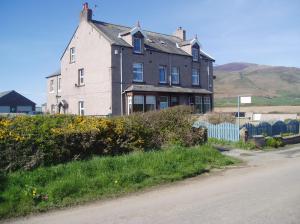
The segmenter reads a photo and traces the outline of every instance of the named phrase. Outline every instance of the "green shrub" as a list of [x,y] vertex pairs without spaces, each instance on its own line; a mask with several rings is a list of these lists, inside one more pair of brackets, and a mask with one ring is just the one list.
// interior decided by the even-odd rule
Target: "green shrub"
[[180,106],[156,112],[152,112],[141,114],[134,114],[126,117],[104,118],[60,115],[50,116],[19,116],[11,118],[5,117],[0,117],[0,169],[10,170],[25,169],[29,170],[41,166],[46,166],[65,162],[73,160],[78,160],[88,158],[94,155],[116,155],[133,151],[138,151],[156,148],[175,143],[184,146],[189,146],[199,144],[205,142],[206,138],[206,134],[205,130],[192,128],[193,120],[191,114],[191,108]]
[[266,141],[266,147],[270,147],[274,148],[283,147],[284,145],[284,144],[280,138],[269,137],[271,138],[267,138]]

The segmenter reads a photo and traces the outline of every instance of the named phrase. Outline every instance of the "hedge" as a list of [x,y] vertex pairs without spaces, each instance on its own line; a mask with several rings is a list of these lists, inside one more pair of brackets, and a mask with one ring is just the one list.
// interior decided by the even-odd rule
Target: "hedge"
[[193,121],[190,108],[182,106],[172,108],[155,112],[136,114],[128,116],[112,118],[86,117],[79,116],[61,115],[17,116],[12,118],[4,117],[0,117],[0,170],[11,171],[21,169],[29,170],[41,166],[47,166],[74,160],[78,160],[88,158],[94,155],[114,155],[136,151],[161,148],[165,145],[176,143],[185,146],[189,146],[203,143],[206,139],[206,135],[205,130],[196,129],[192,130],[192,125]]

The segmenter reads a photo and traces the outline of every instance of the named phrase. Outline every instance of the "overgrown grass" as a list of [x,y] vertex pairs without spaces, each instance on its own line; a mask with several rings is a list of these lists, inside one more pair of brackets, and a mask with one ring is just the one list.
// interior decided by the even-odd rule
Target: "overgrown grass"
[[253,142],[249,141],[245,143],[246,142],[240,141],[237,142],[222,140],[214,138],[209,138],[208,140],[208,144],[214,146],[221,146],[231,148],[236,148],[248,150],[252,150],[256,148],[255,144]]
[[111,197],[134,191],[163,183],[171,182],[198,175],[213,168],[218,168],[238,162],[237,160],[223,155],[219,152],[208,145],[189,148],[185,148],[177,146],[173,146],[165,150],[146,152],[137,152],[126,155],[111,157],[95,157],[91,160],[70,162],[70,163],[49,167],[42,167],[32,171],[17,171],[1,177],[0,196],[0,218],[5,218],[23,215],[34,212],[41,211],[45,211],[49,209],[68,206],[97,199]]

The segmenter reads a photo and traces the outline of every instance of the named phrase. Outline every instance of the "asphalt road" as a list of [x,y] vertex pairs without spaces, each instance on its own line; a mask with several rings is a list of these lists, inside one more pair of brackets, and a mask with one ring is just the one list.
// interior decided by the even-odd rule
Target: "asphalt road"
[[62,210],[15,220],[10,220],[10,223],[30,223],[55,224],[62,223],[66,224],[89,223],[108,223],[165,224],[169,223],[176,224],[195,223],[216,224],[242,224],[246,223],[271,224],[300,224],[300,145],[289,150],[264,153],[258,152],[252,153],[235,150],[228,152],[228,154],[240,157],[248,161],[247,165],[209,174],[194,178],[171,185],[156,188],[140,193],[116,199],[94,203],[70,209]]

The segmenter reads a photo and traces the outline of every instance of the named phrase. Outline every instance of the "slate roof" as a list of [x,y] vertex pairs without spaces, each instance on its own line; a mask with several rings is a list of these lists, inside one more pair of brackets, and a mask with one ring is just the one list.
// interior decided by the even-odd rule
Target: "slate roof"
[[0,92],[0,98],[1,98],[6,95],[14,91],[12,90],[10,91],[8,91]]
[[[189,44],[192,40],[183,41],[179,38],[175,36],[171,35],[163,34],[150,31],[143,30],[147,36],[145,39],[145,45],[146,49],[159,51],[162,52],[181,55],[187,56],[191,56],[176,45],[180,46]],[[116,45],[127,47],[133,47],[125,41],[119,37],[119,34],[124,34],[130,32],[132,29],[132,27],[123,26],[104,22],[92,20],[92,24],[109,40],[111,44]],[[207,57],[209,56],[200,52],[200,54],[208,59],[215,60],[211,57]]]
[[46,77],[47,78],[55,77],[56,76],[60,76],[61,75],[61,71],[59,68],[58,70],[51,74]]
[[205,89],[193,88],[188,88],[177,86],[162,86],[146,85],[142,85],[134,84],[130,86],[124,91],[127,92],[137,91],[146,92],[165,92],[184,93],[192,93],[207,94],[211,94],[213,93]]

